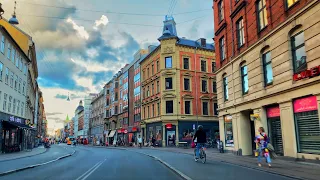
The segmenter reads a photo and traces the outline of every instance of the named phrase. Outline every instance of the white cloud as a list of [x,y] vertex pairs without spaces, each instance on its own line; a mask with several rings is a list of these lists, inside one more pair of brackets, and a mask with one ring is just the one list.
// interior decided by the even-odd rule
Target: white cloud
[[68,18],[67,21],[68,23],[72,24],[73,28],[73,29],[77,31],[79,36],[80,37],[87,40],[89,39],[89,33],[85,30],[83,26],[80,26],[75,23],[71,18]]
[[93,28],[97,30],[100,25],[104,25],[105,26],[109,23],[109,19],[106,17],[108,16],[102,15],[100,19],[95,21],[95,25],[96,26]]
[[87,50],[87,54],[90,58],[94,58],[99,55],[98,51],[95,49],[91,48]]

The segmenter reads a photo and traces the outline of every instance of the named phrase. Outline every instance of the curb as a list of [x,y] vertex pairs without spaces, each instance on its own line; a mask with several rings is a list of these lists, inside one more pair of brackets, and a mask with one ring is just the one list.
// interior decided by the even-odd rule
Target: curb
[[158,161],[174,172],[176,174],[182,178],[182,179],[187,180],[191,180],[193,179],[189,177],[169,164],[159,158],[155,156],[140,152],[130,150],[126,150],[129,151],[145,155],[154,159]]
[[46,153],[48,150],[49,149],[44,149],[46,150],[37,154],[30,155],[16,158],[8,159],[4,160],[0,160],[0,162],[11,161],[12,160],[21,159],[34,156]]
[[13,170],[8,171],[1,173],[0,172],[0,177],[3,176],[17,172],[33,168],[44,165],[49,164],[56,161],[72,156],[76,151],[74,149],[73,152],[70,154],[65,155],[57,158],[53,160],[51,160],[47,162],[42,163],[33,165],[31,165],[21,168]]

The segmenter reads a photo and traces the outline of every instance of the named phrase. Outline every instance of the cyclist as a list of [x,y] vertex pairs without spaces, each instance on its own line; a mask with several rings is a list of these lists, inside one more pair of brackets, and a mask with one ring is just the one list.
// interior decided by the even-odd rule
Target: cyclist
[[194,142],[196,138],[197,139],[196,146],[196,162],[197,160],[198,159],[199,159],[200,148],[204,147],[206,142],[206,133],[203,129],[203,127],[204,126],[200,125],[199,124],[198,129],[195,134],[193,138],[193,140]]

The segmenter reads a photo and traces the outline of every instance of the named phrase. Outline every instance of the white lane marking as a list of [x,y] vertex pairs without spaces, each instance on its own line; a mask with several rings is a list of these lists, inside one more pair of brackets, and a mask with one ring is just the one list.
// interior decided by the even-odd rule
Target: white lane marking
[[81,180],[79,179],[84,180],[90,175],[100,166],[107,160],[105,158],[104,160],[97,163],[92,167],[84,173],[79,177],[75,180]]

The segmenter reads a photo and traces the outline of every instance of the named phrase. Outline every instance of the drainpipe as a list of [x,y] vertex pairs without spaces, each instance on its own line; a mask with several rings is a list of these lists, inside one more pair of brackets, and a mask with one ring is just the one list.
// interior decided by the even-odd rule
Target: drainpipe
[[196,73],[197,75],[196,62],[196,55],[197,47],[195,47],[194,54],[194,64],[195,70],[194,68],[195,76],[194,74],[195,78],[195,89],[196,93],[195,97],[196,103],[196,113],[197,125],[198,127],[198,86],[197,81],[196,77],[197,79]]

